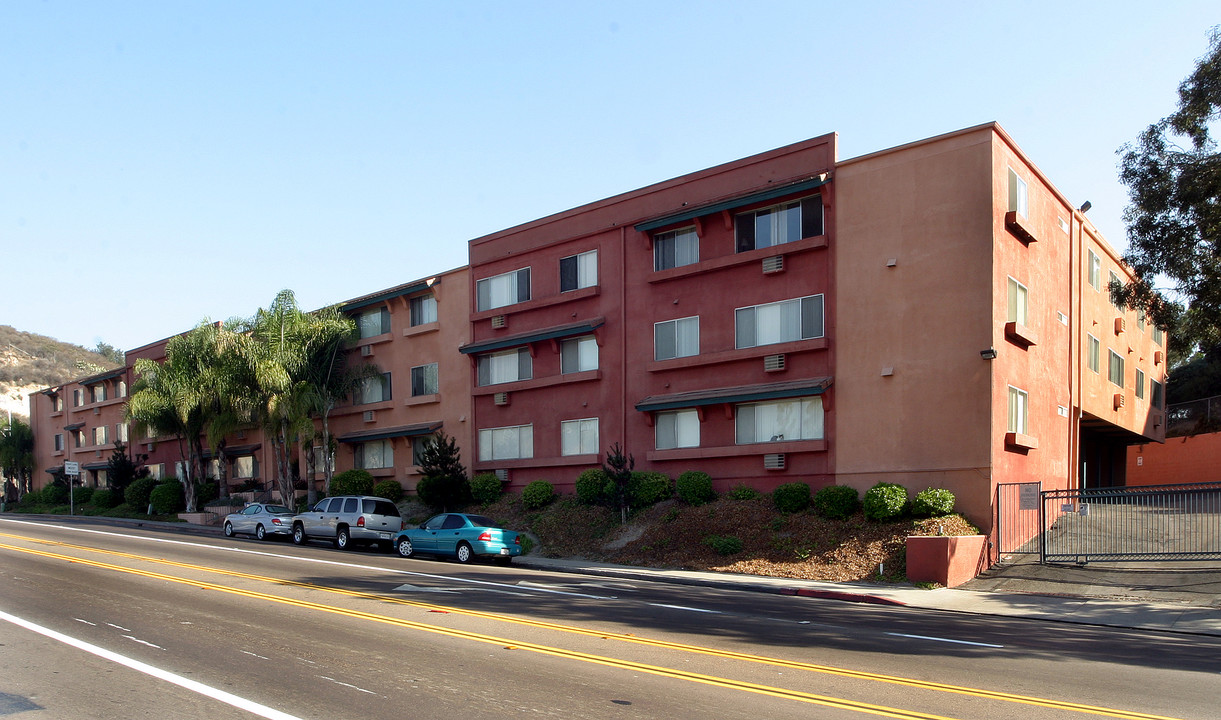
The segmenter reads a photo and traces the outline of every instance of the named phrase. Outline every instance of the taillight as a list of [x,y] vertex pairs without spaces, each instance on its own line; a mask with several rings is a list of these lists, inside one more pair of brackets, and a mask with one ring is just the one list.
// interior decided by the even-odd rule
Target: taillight
[[492,536],[489,531],[485,531],[478,537],[478,541],[484,542],[488,542],[492,540]]
[[282,525],[283,521],[279,518],[273,518],[271,522],[275,525]]
[[402,519],[400,525],[400,530],[405,530],[407,526],[407,523],[405,519]]
[[514,540],[515,545],[520,545],[521,543],[520,536],[516,536]]
[[363,515],[358,518],[357,524],[357,527],[364,527],[366,523],[365,521],[365,517]]

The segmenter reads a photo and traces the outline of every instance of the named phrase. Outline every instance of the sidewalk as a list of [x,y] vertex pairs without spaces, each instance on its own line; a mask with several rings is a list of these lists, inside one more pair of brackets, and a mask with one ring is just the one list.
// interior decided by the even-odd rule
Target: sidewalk
[[[909,584],[835,583],[737,574],[625,566],[579,560],[527,556],[514,559],[515,566],[548,571],[797,596],[853,602],[1105,626],[1221,636],[1221,568],[1215,563],[1148,563],[1073,565],[1040,565],[1029,556],[1014,556],[958,588],[919,589]],[[124,525],[179,533],[215,536],[223,535],[220,527],[149,521],[75,516],[70,521],[96,525]],[[9,519],[70,520],[65,516],[7,515]]]

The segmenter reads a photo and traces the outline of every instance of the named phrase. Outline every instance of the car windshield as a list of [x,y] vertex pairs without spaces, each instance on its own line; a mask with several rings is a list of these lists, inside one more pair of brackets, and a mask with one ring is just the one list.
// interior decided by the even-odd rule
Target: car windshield
[[268,505],[264,507],[268,513],[275,514],[288,514],[292,512],[287,507],[278,505]]
[[488,517],[479,515],[468,515],[467,517],[472,524],[477,527],[484,527],[495,528],[499,526]]
[[400,513],[395,505],[389,501],[366,499],[363,502],[363,512],[366,514],[372,514],[395,517],[400,517]]

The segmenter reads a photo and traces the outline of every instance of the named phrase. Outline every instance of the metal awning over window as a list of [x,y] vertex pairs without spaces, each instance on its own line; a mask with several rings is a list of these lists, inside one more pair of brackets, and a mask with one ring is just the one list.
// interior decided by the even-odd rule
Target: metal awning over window
[[637,411],[648,412],[714,405],[751,402],[822,394],[831,384],[832,379],[828,376],[803,380],[745,386],[740,386],[692,391],[647,397],[635,405]]
[[82,423],[76,423],[64,426],[63,429],[66,431],[75,431],[80,429],[84,427],[86,423],[80,422]]
[[823,173],[812,178],[771,188],[751,194],[685,210],[681,212],[638,223],[634,227],[637,232],[646,232],[725,210],[730,210],[819,187],[830,181],[831,177],[830,173]]
[[474,354],[498,350],[550,339],[556,339],[589,333],[603,326],[606,318],[598,317],[590,320],[504,336],[496,339],[473,343],[460,347],[459,351],[464,354]]
[[[234,445],[225,447],[225,453],[228,458],[232,458],[247,455],[251,455],[261,449],[261,443],[253,443],[255,444]],[[215,451],[211,449],[205,449],[202,454],[202,458],[209,459],[217,455]]]
[[106,462],[93,462],[95,463],[83,464],[81,466],[82,469],[94,471],[99,470],[103,470],[108,469],[110,463]]
[[360,443],[399,437],[417,437],[431,434],[442,427],[443,423],[439,421],[434,422],[375,429],[348,433],[337,437],[338,442],[349,443]]

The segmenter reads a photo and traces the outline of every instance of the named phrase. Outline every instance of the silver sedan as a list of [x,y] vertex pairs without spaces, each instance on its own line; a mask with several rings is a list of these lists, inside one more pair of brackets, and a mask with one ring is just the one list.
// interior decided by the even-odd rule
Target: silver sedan
[[225,535],[231,537],[238,533],[252,534],[261,541],[272,535],[291,536],[293,511],[284,506],[259,503],[248,504],[242,511],[226,515],[223,525]]

